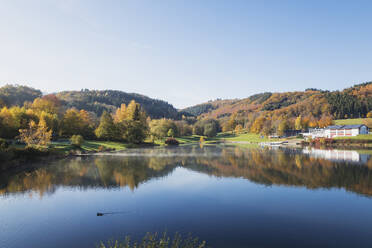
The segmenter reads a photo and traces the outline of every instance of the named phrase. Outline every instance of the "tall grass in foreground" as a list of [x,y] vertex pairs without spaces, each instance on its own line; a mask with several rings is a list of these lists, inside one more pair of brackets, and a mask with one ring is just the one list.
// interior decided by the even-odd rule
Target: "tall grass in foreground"
[[162,234],[154,233],[147,233],[144,237],[141,242],[135,242],[137,241],[132,242],[129,236],[126,236],[123,241],[115,240],[110,240],[106,242],[103,242],[97,247],[102,248],[206,248],[206,241],[199,241],[199,239],[189,235],[184,239],[180,234],[176,233],[172,238],[168,236],[166,232]]

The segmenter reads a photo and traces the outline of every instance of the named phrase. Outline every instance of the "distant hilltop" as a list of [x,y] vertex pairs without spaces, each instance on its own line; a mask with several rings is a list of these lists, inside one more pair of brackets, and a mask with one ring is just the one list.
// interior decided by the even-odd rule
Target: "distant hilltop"
[[226,119],[234,114],[236,119],[242,118],[253,120],[260,116],[265,116],[269,118],[278,119],[282,118],[291,119],[301,116],[310,120],[318,120],[327,117],[334,119],[342,119],[366,117],[369,112],[372,111],[372,82],[367,82],[362,84],[358,84],[340,91],[330,91],[311,88],[301,91],[278,93],[267,92],[253,95],[245,99],[224,100],[218,99],[183,109],[182,111],[195,116],[199,116],[205,118]]
[[[89,90],[85,89],[80,91],[65,91],[53,94],[61,101],[63,106],[69,108],[73,107],[79,109],[84,109],[88,111],[96,113],[99,117],[104,110],[112,112],[123,103],[128,104],[130,101],[134,100],[141,105],[148,115],[152,118],[167,118],[176,119],[180,118],[180,113],[170,104],[164,101],[148,97],[140,94],[132,93],[127,93],[122,91],[112,90]],[[42,91],[27,86],[11,85],[6,85],[0,88],[0,105],[11,106],[15,105],[22,106],[27,101],[31,102],[35,99],[42,96]]]

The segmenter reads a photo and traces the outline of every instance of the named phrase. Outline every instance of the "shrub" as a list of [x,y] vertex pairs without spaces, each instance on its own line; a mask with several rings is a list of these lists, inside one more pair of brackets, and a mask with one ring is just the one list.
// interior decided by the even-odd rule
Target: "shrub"
[[313,145],[317,146],[321,145],[325,146],[324,145],[328,146],[326,145],[330,145],[334,143],[335,143],[334,139],[330,138],[316,138],[311,140],[310,139],[310,144]]
[[178,139],[177,141],[175,138],[170,138],[172,137],[168,138],[165,140],[165,144],[168,145],[179,145]]
[[1,139],[0,137],[0,150],[4,150],[9,147],[9,143],[4,139]]
[[98,151],[101,152],[105,151],[107,149],[105,147],[101,145],[101,146],[98,147]]
[[73,135],[70,139],[72,145],[77,147],[81,147],[82,143],[83,145],[84,140],[82,136],[80,135]]

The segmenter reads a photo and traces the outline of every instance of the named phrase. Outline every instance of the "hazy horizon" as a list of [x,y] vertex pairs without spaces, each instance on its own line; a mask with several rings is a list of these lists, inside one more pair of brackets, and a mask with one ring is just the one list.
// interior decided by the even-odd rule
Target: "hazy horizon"
[[49,93],[67,90],[96,89],[110,89],[136,93],[167,101],[177,108],[183,108],[218,98],[227,99],[244,98],[257,93],[267,92],[302,91],[309,87],[327,90],[338,90],[371,80],[370,59],[372,52],[372,34],[368,32],[371,25],[369,15],[372,5],[370,1],[233,1],[141,1],[31,0],[4,0],[0,12],[0,86],[7,84],[27,85]]

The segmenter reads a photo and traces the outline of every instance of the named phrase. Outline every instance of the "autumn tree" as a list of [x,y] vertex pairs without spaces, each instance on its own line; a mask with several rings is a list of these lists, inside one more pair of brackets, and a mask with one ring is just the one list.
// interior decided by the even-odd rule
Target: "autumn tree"
[[223,132],[232,131],[234,130],[236,125],[237,125],[237,113],[233,113],[230,117],[228,121],[223,125]]
[[217,135],[217,127],[216,123],[212,122],[208,122],[210,123],[207,123],[204,127],[203,135],[209,137],[213,137]]
[[364,119],[363,122],[364,126],[365,124],[370,130],[372,127],[372,120],[370,119]]
[[243,130],[243,126],[240,124],[236,125],[236,126],[234,130],[235,133],[241,133]]
[[39,113],[43,111],[49,113],[54,114],[58,114],[59,112],[60,103],[58,99],[54,96],[56,95],[48,95],[50,96],[45,96],[40,98],[36,98],[33,102],[31,106],[31,107],[35,112]]
[[318,127],[322,128],[326,127],[330,125],[332,125],[333,121],[332,117],[331,116],[327,116],[323,115],[319,121],[318,119]]
[[114,117],[115,123],[117,127],[119,132],[119,136],[124,140],[130,143],[140,143],[144,141],[147,136],[149,128],[147,122],[147,118],[146,114],[142,109],[140,105],[133,100],[128,105],[122,104],[120,108],[116,112]]
[[283,136],[288,129],[289,131],[289,124],[287,119],[283,119],[280,123],[277,130],[277,134],[280,136]]
[[35,147],[39,148],[40,147],[47,146],[50,142],[52,135],[52,131],[47,129],[46,121],[42,117],[37,125],[33,120],[29,122],[29,126],[27,129],[23,129],[19,130],[20,132],[20,139],[27,144],[27,146],[31,147]]
[[118,140],[120,136],[120,135],[116,126],[115,125],[112,117],[108,112],[104,111],[100,119],[100,123],[98,127],[95,131],[95,136],[96,134],[97,138],[105,140]]
[[249,130],[253,133],[259,134],[261,131],[263,127],[266,120],[267,119],[263,116],[259,116],[261,117],[256,118],[251,127],[251,130]]
[[210,137],[216,136],[216,135],[220,130],[220,126],[218,121],[214,119],[200,119],[195,124],[194,123],[193,134],[198,135],[204,135]]
[[162,118],[164,119],[155,120],[151,120],[149,125],[150,127],[150,132],[151,136],[155,139],[162,139],[168,136],[168,134],[169,130],[173,130],[173,133],[176,138],[178,135],[178,130],[177,126],[173,120]]
[[80,146],[84,143],[84,139],[83,136],[79,135],[73,135],[72,137],[71,135],[70,141],[73,146],[78,147],[82,147]]
[[187,136],[192,135],[192,127],[186,122],[188,121],[183,120],[181,121],[175,121],[175,124],[177,128],[178,134],[178,136]]
[[70,137],[73,135],[81,135],[85,138],[93,138],[93,136],[94,124],[90,115],[87,111],[83,110],[78,110],[74,108],[71,108],[66,111],[63,117],[61,124],[61,128],[60,132],[61,136]]
[[29,114],[27,110],[23,107],[14,106],[10,108],[4,107],[0,110],[0,120],[2,128],[0,130],[0,137],[5,138],[14,138],[14,137],[19,135],[19,129],[24,129],[28,127],[28,124],[30,120],[38,121],[38,117]]
[[168,138],[169,137],[172,137],[173,138],[175,134],[175,133],[173,129],[169,129],[167,133]]
[[302,130],[303,128],[302,121],[302,119],[301,115],[297,117],[295,121],[295,130]]

